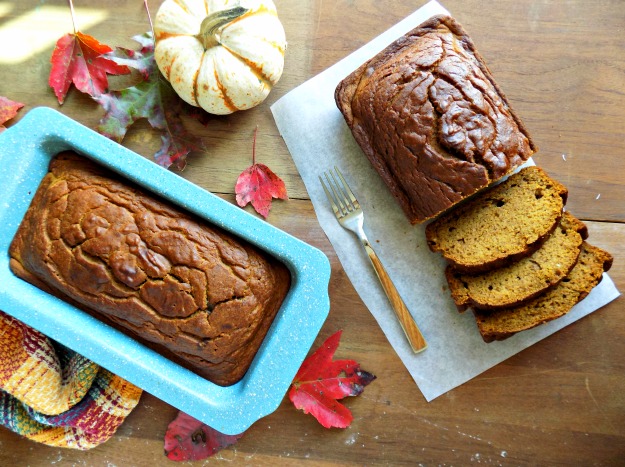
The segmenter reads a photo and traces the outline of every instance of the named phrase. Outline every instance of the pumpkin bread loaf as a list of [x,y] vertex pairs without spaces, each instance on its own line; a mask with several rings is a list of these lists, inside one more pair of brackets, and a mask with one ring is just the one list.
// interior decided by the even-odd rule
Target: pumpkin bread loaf
[[474,314],[479,331],[484,341],[488,342],[505,339],[517,333],[537,326],[560,317],[569,312],[573,306],[586,297],[591,290],[601,281],[603,272],[609,270],[613,259],[610,254],[585,242],[584,241],[579,258],[576,264],[566,277],[555,286],[525,304],[519,306],[501,310],[486,310],[474,309]]
[[507,175],[531,156],[537,150],[524,125],[515,113],[468,35],[456,21],[447,16],[435,16],[401,37],[341,81],[335,91],[335,101],[356,141],[412,223],[418,223],[434,217],[472,194]]
[[552,179],[540,167],[527,167],[512,175],[505,181],[481,193],[430,223],[426,228],[426,239],[431,250],[440,252],[457,271],[468,273],[479,273],[510,263],[535,251],[558,225],[567,196],[567,190],[564,186]]
[[88,160],[73,153],[63,153],[52,160],[49,172],[42,181],[10,247],[11,267],[15,274],[48,290],[135,337],[156,351],[217,384],[230,385],[241,379],[250,365],[290,287],[290,273],[284,265],[251,245],[168,204]]
[[452,297],[461,312],[468,307],[487,309],[505,308],[519,305],[538,295],[564,278],[574,266],[578,258],[583,241],[587,236],[586,225],[565,211],[559,225],[538,250],[532,254],[509,265],[476,275],[460,274],[451,265],[446,268],[446,275]]

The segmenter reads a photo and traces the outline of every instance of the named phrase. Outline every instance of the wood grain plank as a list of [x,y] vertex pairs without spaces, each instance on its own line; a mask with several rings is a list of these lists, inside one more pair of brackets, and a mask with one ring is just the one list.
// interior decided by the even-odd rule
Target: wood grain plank
[[[353,425],[345,430],[327,430],[284,400],[276,412],[254,424],[239,442],[209,461],[245,465],[291,466],[306,461],[319,465],[518,464],[619,465],[625,456],[625,299],[621,298],[427,404],[354,289],[317,221],[303,184],[272,119],[269,104],[390,27],[424,3],[407,0],[310,0],[294,2],[275,0],[289,40],[284,76],[264,106],[229,117],[209,119],[207,127],[190,120],[187,127],[207,140],[208,152],[192,156],[182,176],[232,202],[235,178],[250,163],[253,128],[259,125],[258,158],[284,179],[291,200],[275,201],[267,221],[322,250],[331,259],[330,314],[315,343],[315,347],[340,328],[344,332],[336,358],[353,358],[378,377],[361,396],[344,401],[354,415]],[[570,189],[568,209],[589,224],[590,242],[612,253],[615,259],[609,274],[620,290],[625,290],[625,81],[625,56],[621,50],[625,39],[625,2],[572,0],[568,1],[503,0],[488,4],[474,0],[449,0],[442,2],[468,30],[499,83],[541,147],[535,161]],[[177,410],[146,393],[111,441],[85,453],[41,446],[0,428],[0,465],[164,465],[163,436]],[[20,115],[34,107],[46,104],[94,129],[103,113],[92,100],[72,90],[61,108],[46,84],[52,43],[46,50],[26,58],[17,66],[0,62],[0,94],[26,104]],[[136,47],[130,38],[149,29],[141,1],[115,0],[104,3],[86,0],[79,5],[108,9],[109,19],[84,31],[111,45]],[[158,135],[142,122],[131,129],[124,144],[149,158],[159,145]],[[0,28],[43,4],[37,0],[11,2],[12,11],[0,19]]]

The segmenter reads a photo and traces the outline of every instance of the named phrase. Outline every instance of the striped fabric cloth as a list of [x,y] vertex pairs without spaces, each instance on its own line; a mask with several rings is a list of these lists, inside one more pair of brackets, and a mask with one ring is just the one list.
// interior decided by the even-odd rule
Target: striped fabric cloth
[[53,446],[86,450],[94,447],[109,439],[139,401],[142,390],[67,348],[55,342],[10,316],[0,311],[0,424],[32,440]]

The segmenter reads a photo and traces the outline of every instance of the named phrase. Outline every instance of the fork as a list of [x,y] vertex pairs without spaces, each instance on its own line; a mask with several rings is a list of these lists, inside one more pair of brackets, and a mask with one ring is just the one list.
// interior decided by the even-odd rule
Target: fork
[[319,180],[330,203],[335,216],[342,227],[353,232],[358,238],[366,251],[376,273],[414,353],[421,352],[427,348],[427,344],[417,325],[392,281],[364,233],[364,215],[359,203],[344,178],[339,169],[335,166],[336,177],[332,170],[324,173],[326,183],[320,175]]

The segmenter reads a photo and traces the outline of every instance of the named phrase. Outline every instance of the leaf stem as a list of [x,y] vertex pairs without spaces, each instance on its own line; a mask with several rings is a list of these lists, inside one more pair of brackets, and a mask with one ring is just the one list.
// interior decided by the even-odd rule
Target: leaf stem
[[258,129],[258,125],[256,125],[254,133],[253,141],[252,156],[252,160],[254,166],[256,163],[256,142]]
[[144,4],[147,15],[151,30],[153,40],[155,40],[155,36],[152,18],[151,17],[149,8],[148,4],[148,0],[144,0]]
[[77,32],[75,17],[75,14],[72,0],[68,0],[72,22],[74,34],[78,33]]

